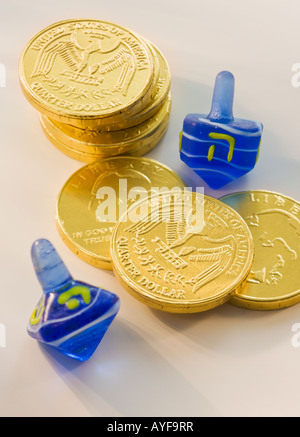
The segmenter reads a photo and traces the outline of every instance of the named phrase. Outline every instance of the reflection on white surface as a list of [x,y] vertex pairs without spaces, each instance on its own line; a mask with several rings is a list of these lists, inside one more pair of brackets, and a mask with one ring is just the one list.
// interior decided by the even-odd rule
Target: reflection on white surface
[[[119,319],[114,325],[90,361],[82,365],[76,365],[60,355],[48,352],[46,356],[53,366],[61,379],[80,399],[92,415],[99,416],[105,409],[107,415],[128,416],[146,416],[150,413],[155,416],[198,415],[199,413],[210,416],[216,413],[205,397],[174,368],[162,354],[155,350],[147,340],[137,332],[137,328]],[[188,406],[182,411],[181,396],[188,400]]]

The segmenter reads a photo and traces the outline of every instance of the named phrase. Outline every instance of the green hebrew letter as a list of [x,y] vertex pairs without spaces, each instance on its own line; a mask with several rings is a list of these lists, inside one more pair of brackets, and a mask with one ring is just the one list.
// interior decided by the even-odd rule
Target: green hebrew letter
[[[225,134],[218,133],[214,132],[212,132],[208,134],[210,138],[215,139],[226,140],[229,144],[229,150],[227,158],[228,162],[230,162],[233,156],[234,147],[235,145],[235,138],[229,135]],[[215,149],[215,146],[214,145],[210,147],[208,157],[209,161],[213,158],[213,154]],[[213,146],[213,150],[212,148]]]

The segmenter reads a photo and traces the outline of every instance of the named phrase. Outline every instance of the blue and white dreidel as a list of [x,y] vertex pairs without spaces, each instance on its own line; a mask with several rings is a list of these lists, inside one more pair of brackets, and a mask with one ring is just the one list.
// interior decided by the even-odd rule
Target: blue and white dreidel
[[115,294],[100,288],[73,279],[54,247],[47,239],[39,239],[34,242],[31,252],[32,260],[37,277],[43,290],[43,294],[36,306],[30,318],[27,330],[29,335],[40,342],[48,345],[65,354],[81,361],[86,361],[92,356],[117,313],[120,306],[120,300]]
[[257,162],[263,127],[262,123],[258,122],[235,118],[232,111],[234,94],[234,76],[229,71],[221,71],[216,78],[210,115],[196,114],[188,114],[184,119],[182,132],[180,134],[180,159],[193,170],[213,189],[218,189],[252,170]]

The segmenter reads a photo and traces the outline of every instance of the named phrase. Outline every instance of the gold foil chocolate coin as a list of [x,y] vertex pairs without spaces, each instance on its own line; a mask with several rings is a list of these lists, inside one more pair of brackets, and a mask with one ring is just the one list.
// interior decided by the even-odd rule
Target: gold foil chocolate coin
[[208,310],[226,302],[230,296],[239,291],[250,271],[254,253],[252,237],[247,225],[237,212],[220,201],[198,193],[183,190],[175,192],[166,192],[141,200],[130,207],[119,220],[114,229],[111,244],[111,254],[114,273],[126,290],[137,299],[148,306],[165,311],[177,313],[190,313]]
[[40,32],[29,41],[21,56],[19,66],[19,75],[23,91],[28,100],[36,109],[52,118],[62,122],[81,126],[83,121],[85,125],[92,123],[101,118],[112,117],[119,114],[126,120],[148,105],[153,95],[159,74],[155,72],[155,60],[149,47],[143,39],[128,29],[106,21],[78,19],[61,21],[50,26]]
[[[125,120],[123,119],[122,114],[118,116],[114,116],[113,118],[108,118],[96,120],[94,124],[89,126],[89,130],[91,130],[90,134],[95,136],[95,131],[103,132],[104,131],[115,131],[129,128],[140,124],[154,116],[161,108],[169,96],[171,81],[171,76],[169,66],[162,52],[155,46],[151,43],[147,43],[152,50],[156,58],[158,60],[159,70],[158,80],[153,82],[156,83],[153,96],[148,105],[138,113]],[[57,122],[55,123],[62,131],[72,135],[78,136],[78,129],[74,129],[72,134],[72,126]]]
[[87,163],[93,163],[95,160],[122,155],[131,156],[137,156],[139,157],[144,155],[153,149],[159,142],[163,137],[166,132],[167,128],[162,126],[149,138],[149,142],[143,146],[130,149],[129,151],[123,147],[113,149],[108,151],[110,152],[106,154],[96,153],[92,151],[88,152],[84,152],[70,147],[59,140],[49,131],[47,130],[46,126],[42,123],[43,130],[46,136],[52,143],[55,147],[69,157],[73,159]]
[[177,174],[166,166],[152,159],[122,156],[114,158],[103,159],[94,162],[81,168],[70,177],[61,190],[57,200],[56,213],[56,221],[59,232],[66,245],[83,260],[99,268],[111,269],[110,242],[113,229],[118,218],[133,204],[143,195],[149,191],[177,187],[183,189],[184,183]]
[[92,149],[88,152],[84,152],[80,150],[73,148],[66,144],[61,141],[50,132],[45,125],[41,119],[41,124],[44,132],[46,136],[56,148],[62,152],[69,157],[73,159],[87,163],[92,163],[96,160],[104,158],[113,157],[121,155],[132,156],[137,156],[139,157],[144,155],[150,151],[156,146],[166,133],[167,127],[162,125],[148,138],[146,143],[142,146],[135,147],[127,149],[122,146],[118,148],[104,150],[108,153],[101,153],[102,148],[96,150]]
[[69,148],[81,152],[104,156],[112,156],[126,153],[130,153],[144,147],[148,146],[159,137],[160,139],[160,133],[165,132],[169,119],[171,107],[171,96],[169,95],[168,99],[157,113],[149,119],[137,126],[118,131],[108,132],[100,132],[76,128],[71,126],[62,131],[55,121],[51,120],[44,115],[40,116],[43,129],[50,140],[54,139]]
[[229,300],[231,304],[255,310],[270,310],[284,308],[300,302],[300,203],[284,195],[268,191],[245,191],[224,196],[220,199],[239,213],[244,219],[248,225],[253,237],[255,250],[255,257],[251,272],[243,289]]

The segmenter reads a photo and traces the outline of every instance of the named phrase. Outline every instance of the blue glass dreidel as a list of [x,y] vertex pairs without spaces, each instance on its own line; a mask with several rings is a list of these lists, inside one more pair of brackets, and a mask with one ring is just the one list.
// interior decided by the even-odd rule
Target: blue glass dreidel
[[180,159],[193,170],[213,189],[218,189],[252,170],[257,162],[263,127],[262,123],[233,117],[234,77],[229,71],[221,71],[216,78],[210,115],[196,114],[188,114],[184,119],[182,132],[180,134]]
[[32,260],[37,277],[43,290],[43,294],[36,306],[30,318],[27,330],[29,335],[39,341],[52,347],[66,355],[82,361],[88,360],[93,354],[119,310],[120,302],[119,297],[110,292],[73,279],[54,247],[47,239],[39,239],[34,242],[31,251]]

